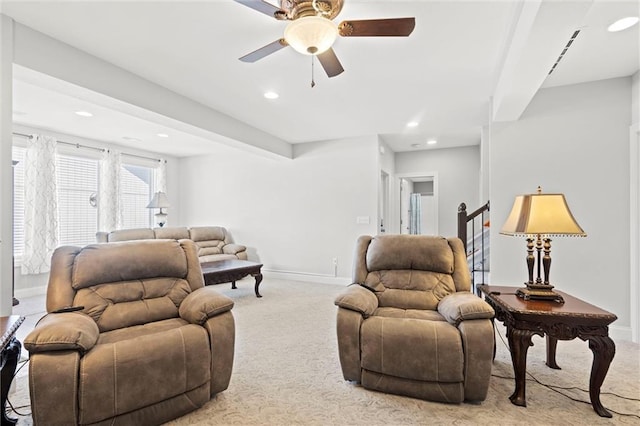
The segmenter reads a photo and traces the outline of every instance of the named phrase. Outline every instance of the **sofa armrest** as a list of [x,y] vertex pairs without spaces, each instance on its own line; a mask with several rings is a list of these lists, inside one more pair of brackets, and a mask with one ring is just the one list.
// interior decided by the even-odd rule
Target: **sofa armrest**
[[52,313],[48,314],[41,319],[33,330],[24,340],[24,345],[27,350],[32,353],[39,353],[53,351],[73,350],[85,353],[95,346],[99,336],[99,330],[97,325],[91,317],[83,313],[73,312],[65,313]]
[[456,325],[465,320],[482,319],[490,319],[494,317],[495,313],[494,309],[486,302],[472,293],[464,292],[458,292],[445,296],[439,303],[437,309],[440,314],[450,323]]
[[223,246],[223,253],[228,254],[234,254],[234,255],[241,252],[246,251],[246,247],[242,245],[236,244],[227,244]]
[[212,287],[204,287],[196,290],[189,294],[181,303],[179,309],[179,313],[180,317],[194,324],[203,325],[208,319],[225,312],[229,311],[233,308],[234,304],[233,300],[228,297],[217,292]]
[[337,296],[334,303],[341,308],[343,308],[361,313],[366,318],[372,315],[378,306],[378,298],[373,292],[356,283],[348,286],[347,289]]

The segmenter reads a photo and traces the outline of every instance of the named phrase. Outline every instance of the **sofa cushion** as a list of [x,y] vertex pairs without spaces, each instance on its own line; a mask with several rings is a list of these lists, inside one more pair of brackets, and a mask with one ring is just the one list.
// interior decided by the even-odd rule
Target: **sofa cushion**
[[227,254],[214,254],[210,255],[199,255],[199,259],[200,263],[202,263],[216,261],[228,259],[237,259],[239,258],[235,255]]
[[107,242],[114,242],[134,240],[152,239],[156,238],[154,233],[152,229],[148,228],[141,228],[137,229],[128,229],[118,230],[111,232],[107,235]]
[[161,227],[153,229],[154,233],[156,239],[173,239],[177,240],[184,239],[189,239],[189,232],[188,228],[184,227]]
[[364,369],[382,374],[414,380],[441,382],[462,382],[464,378],[464,366],[462,342],[459,331],[446,321],[434,321],[409,318],[396,318],[373,316],[364,321],[361,328],[361,364]]
[[[157,240],[121,242],[112,244],[96,244],[85,246],[75,259],[73,268],[72,287],[77,290],[98,284],[139,279],[161,277],[187,277],[187,261],[184,251],[177,241]],[[123,250],[122,246],[130,245],[136,249]]]
[[443,237],[411,235],[383,235],[372,239],[366,253],[366,264],[368,272],[384,270],[420,270],[446,274],[452,274],[454,270],[454,256],[447,240]]
[[215,226],[206,226],[202,227],[191,227],[189,230],[190,234],[190,238],[195,242],[210,240],[216,240],[225,241],[226,235],[224,228]]
[[177,317],[179,305],[191,291],[189,284],[186,280],[179,278],[162,277],[158,278],[136,280],[101,284],[79,289],[74,299],[74,306],[84,306],[84,310],[97,324],[101,332],[171,318]]
[[[130,339],[126,339],[97,345],[81,359],[78,395],[79,424],[87,424],[97,422],[142,408],[187,392],[209,383],[211,376],[211,353],[207,332],[203,327],[189,324],[183,326]],[[205,401],[194,401],[195,406],[201,405]]]

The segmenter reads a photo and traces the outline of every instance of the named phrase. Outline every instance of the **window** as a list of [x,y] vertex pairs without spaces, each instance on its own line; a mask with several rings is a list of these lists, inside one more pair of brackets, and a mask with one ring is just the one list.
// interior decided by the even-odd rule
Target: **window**
[[122,229],[151,227],[151,210],[146,208],[152,196],[154,188],[153,187],[155,169],[148,167],[123,163],[121,169],[121,200],[123,212]]
[[[96,242],[95,237],[98,227],[98,207],[90,201],[98,194],[99,159],[73,154],[63,150],[56,156],[58,204],[59,245],[71,245],[82,246]],[[123,162],[121,168],[121,203],[123,211],[123,219],[122,228],[152,227],[153,211],[146,208],[155,190],[154,184],[157,168],[148,161],[138,161],[136,165]],[[14,246],[14,255],[18,260],[24,252],[24,160],[26,147],[13,145],[12,159],[19,162],[14,166],[14,222],[13,226]]]
[[12,161],[18,161],[13,170],[14,180],[14,189],[13,200],[14,204],[13,208],[14,220],[13,230],[14,248],[14,257],[18,258],[22,256],[24,249],[24,160],[26,149],[22,147],[13,146],[12,155]]
[[62,154],[58,153],[56,162],[58,202],[59,245],[71,245],[82,246],[94,243],[98,225],[98,209],[90,201],[91,196],[97,194],[98,188],[98,160],[89,158]]

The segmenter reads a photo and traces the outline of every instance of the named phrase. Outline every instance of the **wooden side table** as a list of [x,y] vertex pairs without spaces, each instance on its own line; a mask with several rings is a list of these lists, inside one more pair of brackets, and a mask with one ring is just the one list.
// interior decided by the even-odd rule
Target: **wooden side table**
[[0,317],[0,349],[1,353],[0,372],[0,406],[2,410],[1,423],[2,426],[9,425],[15,425],[18,419],[9,418],[6,414],[6,403],[9,390],[17,365],[21,350],[21,344],[15,336],[17,329],[21,325],[25,318],[17,315]]
[[526,382],[526,359],[528,347],[532,345],[531,339],[533,335],[546,336],[547,350],[547,366],[554,369],[560,369],[555,360],[557,340],[572,340],[577,337],[589,343],[589,347],[594,354],[589,385],[589,393],[593,408],[601,417],[612,417],[610,412],[600,403],[600,389],[615,353],[615,345],[608,335],[608,325],[617,319],[616,315],[562,292],[558,292],[563,296],[565,303],[561,304],[553,301],[537,300],[525,300],[515,295],[517,287],[507,287],[482,284],[478,286],[485,299],[496,310],[496,318],[506,325],[509,345],[515,376],[515,390],[510,397],[512,403],[519,406],[526,406],[525,386]]

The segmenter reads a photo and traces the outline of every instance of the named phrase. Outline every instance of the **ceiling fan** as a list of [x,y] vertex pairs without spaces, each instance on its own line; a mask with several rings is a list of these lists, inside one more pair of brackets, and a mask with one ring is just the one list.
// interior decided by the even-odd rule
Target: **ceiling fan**
[[342,10],[344,0],[279,0],[280,8],[264,0],[235,0],[235,1],[274,18],[278,20],[290,21],[285,30],[283,37],[252,52],[238,59],[244,62],[255,62],[287,46],[291,46],[297,51],[303,54],[316,56],[329,78],[341,74],[344,70],[331,46],[339,35],[343,37],[386,36],[410,36],[415,26],[415,18],[401,18],[342,21],[338,26],[332,21]]

